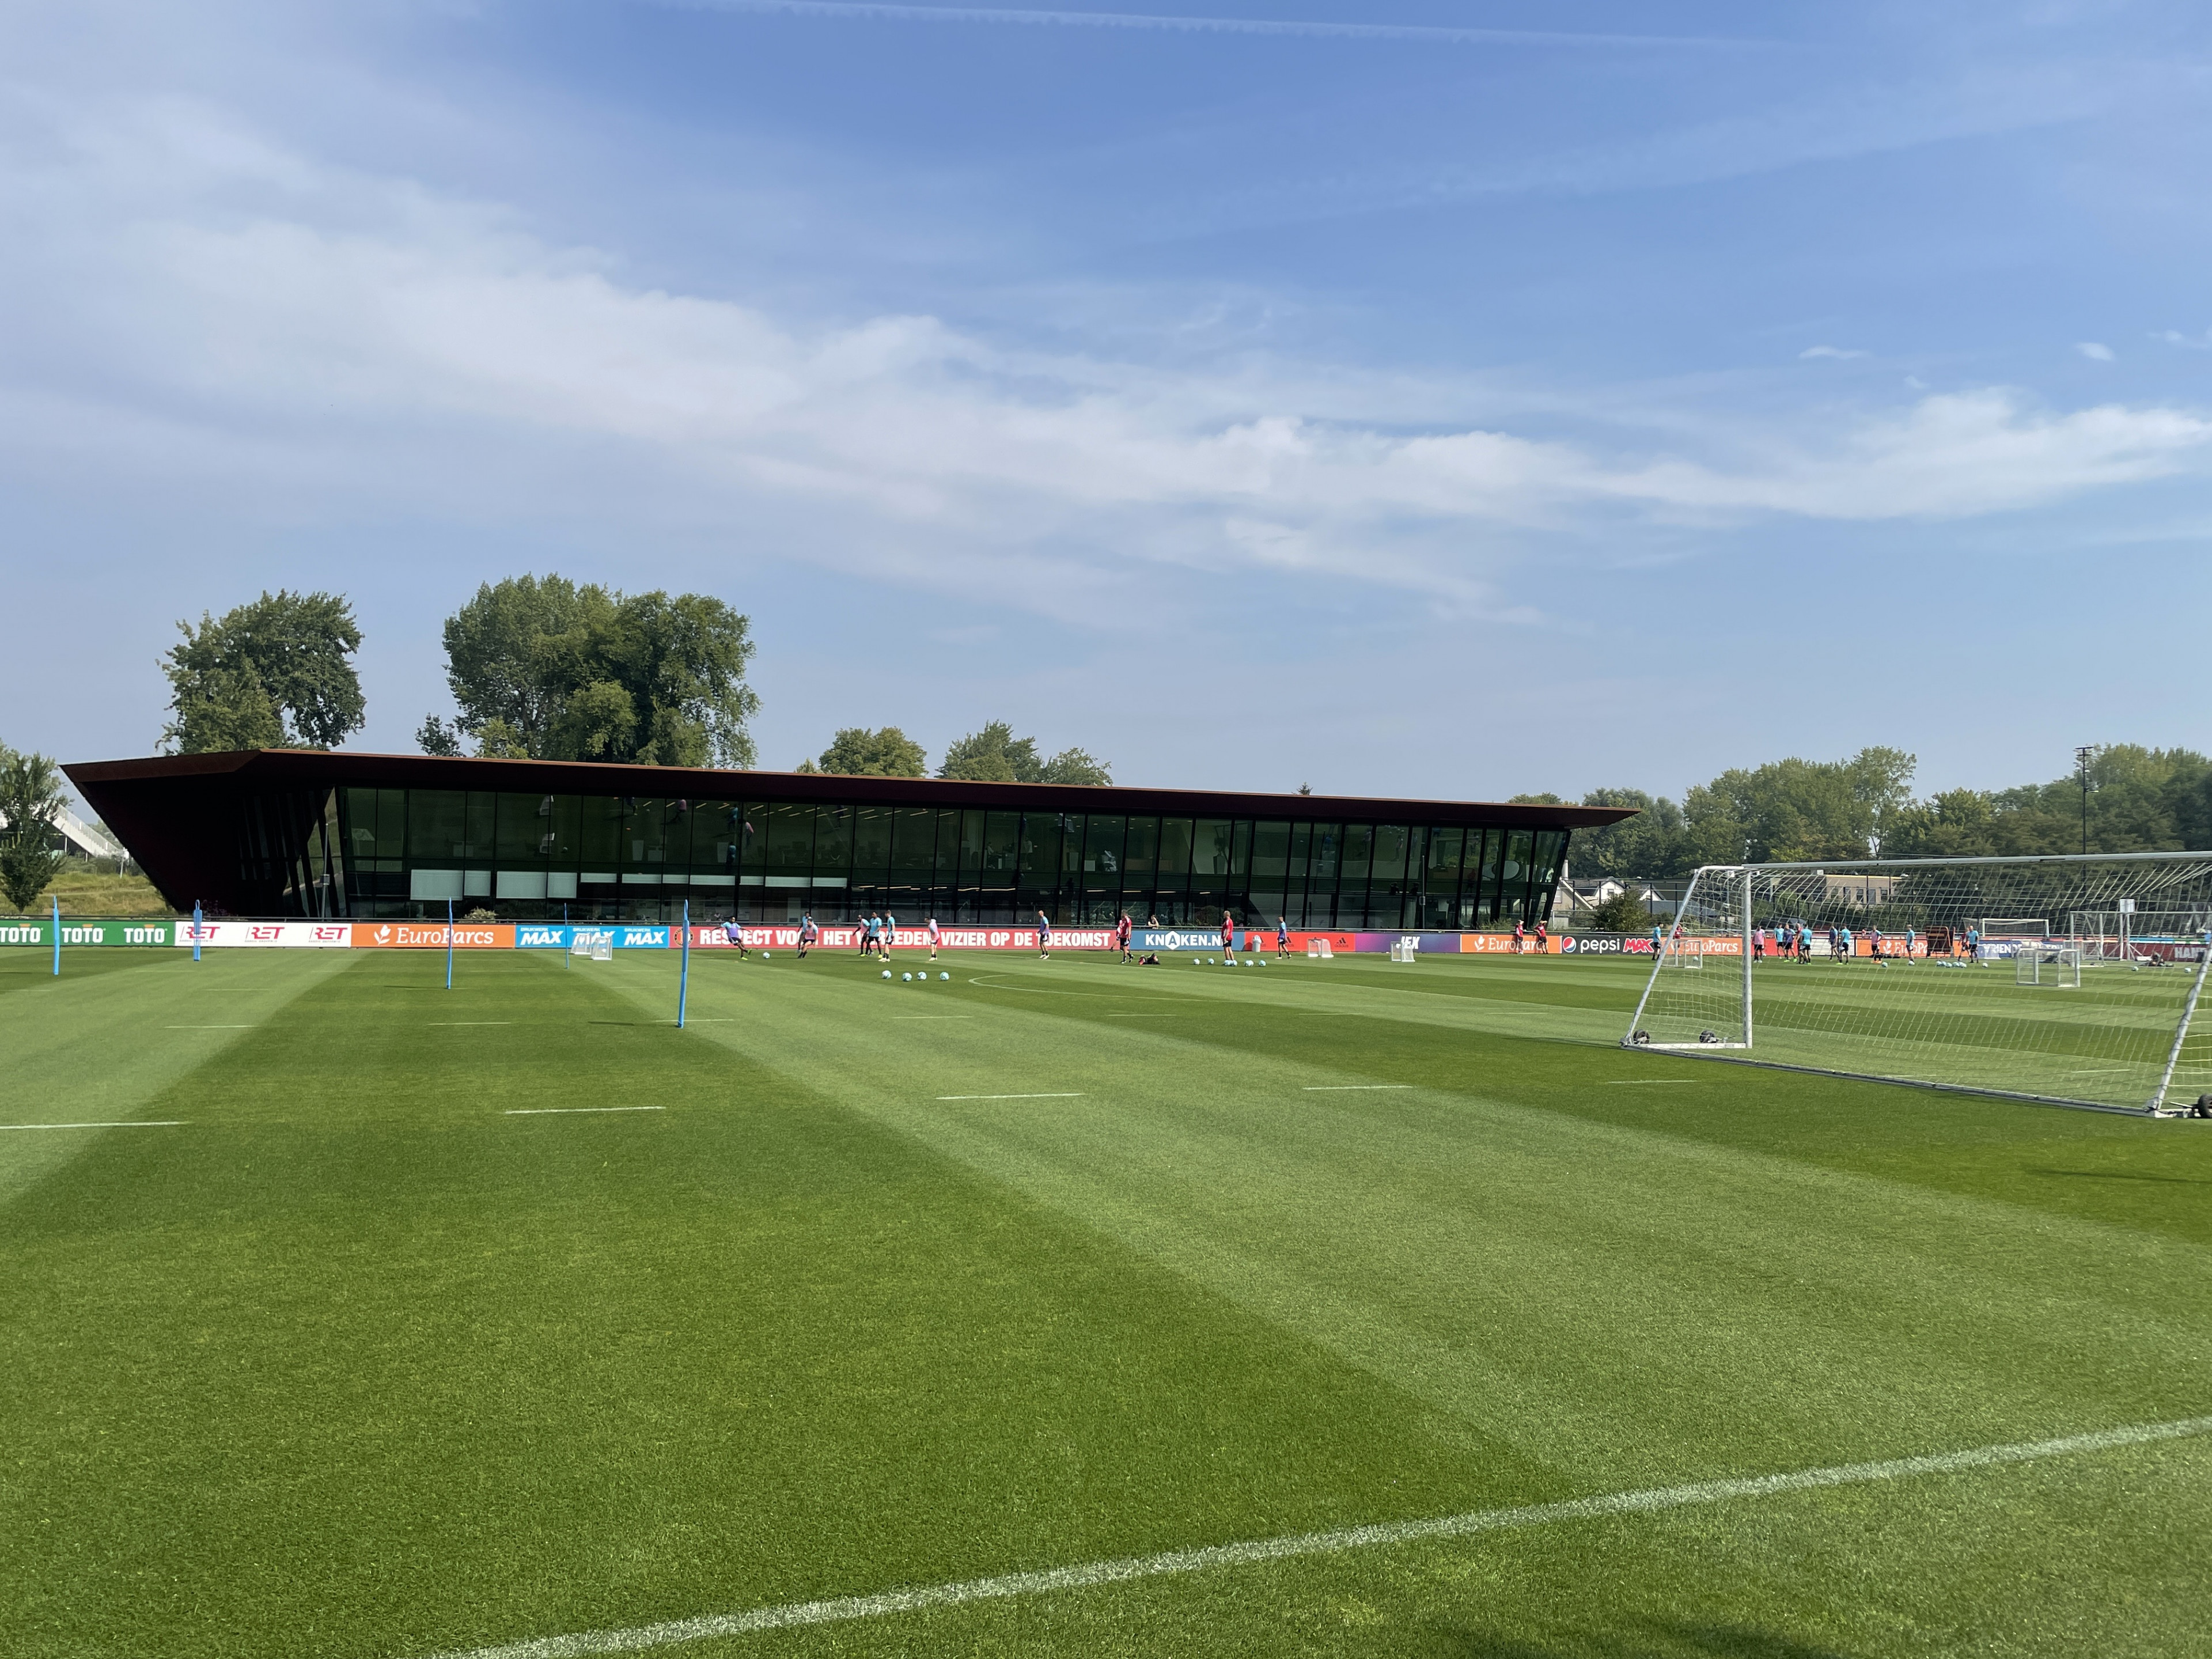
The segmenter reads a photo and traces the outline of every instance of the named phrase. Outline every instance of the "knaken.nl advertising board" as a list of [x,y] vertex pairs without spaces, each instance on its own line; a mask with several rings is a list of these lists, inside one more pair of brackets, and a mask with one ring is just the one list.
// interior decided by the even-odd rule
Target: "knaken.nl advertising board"
[[174,926],[173,943],[180,947],[191,947],[196,942],[206,948],[276,948],[349,949],[356,924],[343,922],[220,921],[182,921]]

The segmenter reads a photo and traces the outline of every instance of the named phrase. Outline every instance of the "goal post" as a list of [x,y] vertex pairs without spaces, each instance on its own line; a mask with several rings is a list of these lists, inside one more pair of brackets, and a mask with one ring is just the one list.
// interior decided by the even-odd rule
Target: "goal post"
[[1705,866],[1696,872],[1660,937],[1624,1046],[2115,1110],[2154,1113],[2212,1095],[2212,1031],[2198,1025],[2198,1003],[2212,956],[2212,851],[1944,860],[1836,860]]

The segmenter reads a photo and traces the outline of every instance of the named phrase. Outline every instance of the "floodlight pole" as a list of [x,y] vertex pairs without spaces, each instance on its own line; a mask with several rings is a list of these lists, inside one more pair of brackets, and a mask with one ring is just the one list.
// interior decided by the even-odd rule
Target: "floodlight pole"
[[690,948],[690,929],[687,897],[683,902],[682,922],[683,935],[681,963],[679,976],[679,995],[677,1026],[679,1030],[684,1027],[688,999],[688,975]]
[[59,976],[61,970],[61,926],[58,895],[52,899],[52,922],[53,951],[52,965],[53,976]]
[[448,917],[446,938],[447,951],[446,978],[445,988],[450,991],[453,986],[453,968],[454,928],[453,900],[448,897]]
[[192,916],[192,961],[197,963],[201,960],[202,938],[202,906],[200,901],[196,899]]

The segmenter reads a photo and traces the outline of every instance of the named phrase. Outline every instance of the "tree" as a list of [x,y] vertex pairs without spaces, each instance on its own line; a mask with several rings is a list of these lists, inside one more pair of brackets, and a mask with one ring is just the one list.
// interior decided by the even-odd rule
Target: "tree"
[[1646,903],[1633,889],[1626,887],[1593,908],[1589,926],[1596,931],[1625,933],[1639,932],[1650,924],[1650,915]]
[[514,578],[485,586],[444,625],[449,683],[460,713],[450,726],[433,716],[417,735],[427,753],[434,744],[473,738],[478,754],[495,757],[601,760],[672,766],[752,766],[757,757],[747,724],[759,706],[744,676],[754,650],[748,618],[712,596],[654,592],[632,595],[552,576]]
[[879,729],[843,728],[836,732],[830,744],[813,764],[802,763],[804,769],[847,775],[907,777],[927,776],[927,750],[895,726]]
[[1039,781],[1042,768],[1033,738],[1014,739],[1009,722],[992,721],[980,731],[960,738],[949,745],[937,775],[944,779],[985,781]]
[[0,744],[0,889],[17,911],[27,910],[50,883],[62,862],[55,827],[65,803],[58,768],[52,758],[32,753],[17,753]]
[[201,625],[178,623],[185,640],[168,652],[162,668],[172,686],[172,718],[162,736],[176,752],[191,753],[278,746],[330,749],[362,725],[366,703],[351,658],[363,639],[343,595],[278,591],[214,618],[204,612]]
[[1636,807],[1638,815],[1598,829],[1576,830],[1571,843],[1571,866],[1577,874],[1664,878],[1684,874],[1692,866],[1683,811],[1675,801],[1631,788],[1599,788],[1583,796],[1583,805]]
[[938,775],[940,778],[985,781],[1047,782],[1100,787],[1111,784],[1109,767],[1079,748],[1072,747],[1048,759],[1040,757],[1034,738],[1014,738],[1010,722],[994,721],[949,745]]
[[1109,763],[1097,759],[1079,747],[1071,747],[1053,757],[1044,763],[1039,781],[1049,783],[1089,787],[1109,787],[1112,782]]
[[1822,763],[1793,757],[1751,769],[1735,769],[1687,792],[1683,805],[1692,859],[1698,864],[1865,858],[1876,854],[1886,824],[1906,808],[1915,757],[1900,750],[1870,747],[1844,761]]

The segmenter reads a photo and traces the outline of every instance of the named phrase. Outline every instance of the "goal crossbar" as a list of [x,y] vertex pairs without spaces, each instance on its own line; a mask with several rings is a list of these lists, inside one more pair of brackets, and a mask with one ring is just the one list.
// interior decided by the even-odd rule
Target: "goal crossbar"
[[2212,1035],[2196,1021],[2212,955],[2212,852],[1808,860],[1703,866],[1693,873],[1657,946],[1623,1046],[2035,1102],[2142,1114],[2212,1097]]

